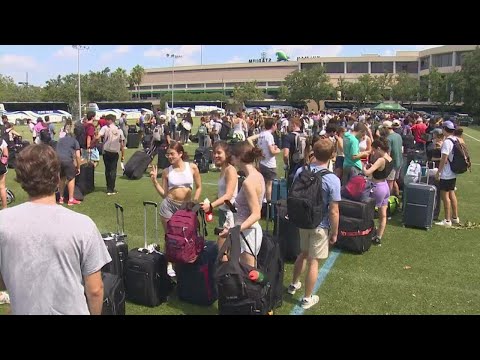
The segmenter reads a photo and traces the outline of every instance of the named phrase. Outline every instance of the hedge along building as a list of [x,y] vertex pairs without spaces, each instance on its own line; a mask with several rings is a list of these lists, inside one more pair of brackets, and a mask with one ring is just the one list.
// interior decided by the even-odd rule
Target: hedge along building
[[133,99],[151,100],[158,105],[162,94],[179,93],[222,93],[230,96],[235,86],[249,82],[256,81],[259,88],[263,89],[268,97],[276,98],[279,87],[285,82],[285,77],[296,70],[307,69],[315,65],[319,64],[324,66],[332,84],[336,86],[340,78],[353,82],[366,73],[376,77],[386,73],[395,75],[403,71],[420,80],[428,74],[431,67],[437,67],[439,72],[446,73],[460,70],[465,54],[474,50],[477,45],[447,45],[420,51],[397,51],[394,56],[384,56],[373,54],[368,54],[352,57],[326,57],[312,56],[299,58],[295,61],[282,61],[276,62],[272,59],[265,62],[250,62],[244,63],[170,67],[146,69],[141,84],[131,91]]

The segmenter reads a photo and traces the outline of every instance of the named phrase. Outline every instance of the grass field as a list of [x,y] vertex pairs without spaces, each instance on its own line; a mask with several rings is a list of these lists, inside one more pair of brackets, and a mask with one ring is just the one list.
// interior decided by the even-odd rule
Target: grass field
[[[465,230],[445,229],[436,225],[430,231],[402,228],[401,215],[397,214],[388,223],[381,247],[373,247],[363,255],[340,253],[317,293],[320,297],[320,303],[304,313],[309,314],[480,314],[479,296],[480,270],[480,233],[478,229]],[[125,226],[130,248],[143,246],[143,200],[161,201],[148,177],[135,181],[127,180],[119,176],[116,184],[119,194],[115,196],[106,196],[103,160],[96,169],[95,192],[88,195],[82,205],[74,206],[73,210],[90,216],[96,223],[101,232],[116,230],[114,201],[125,206]],[[480,184],[480,127],[465,128],[465,138],[474,165],[472,173],[462,174],[457,181],[460,218],[462,222],[468,220],[480,223],[480,187],[475,184]],[[210,307],[199,307],[179,301],[174,291],[168,302],[154,308],[150,308],[127,303],[127,314],[175,314],[217,314],[216,304]],[[218,173],[210,172],[202,175],[203,187],[201,199],[208,198],[213,199],[216,195]],[[302,289],[293,297],[285,293],[283,306],[276,310],[276,314],[290,314],[303,294]],[[16,195],[15,206],[27,200],[26,195],[14,180],[14,170],[7,175],[7,185]],[[289,263],[285,265],[285,287],[291,281],[293,264]],[[153,242],[153,218],[150,213],[149,243]],[[209,240],[214,240],[213,229],[217,221],[216,217],[213,223],[209,223]],[[17,131],[24,133],[24,139],[31,139],[26,127],[16,127]],[[186,146],[188,154],[193,155],[197,143]],[[126,160],[137,150],[127,149]],[[0,313],[4,313],[7,306],[0,306]],[[160,227],[159,239],[163,239],[163,231]],[[119,165],[118,174],[122,171]]]

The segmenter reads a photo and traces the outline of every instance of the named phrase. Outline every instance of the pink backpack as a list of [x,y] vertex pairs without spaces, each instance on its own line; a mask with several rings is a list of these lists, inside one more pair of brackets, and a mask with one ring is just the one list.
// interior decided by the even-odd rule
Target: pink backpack
[[364,175],[358,175],[352,177],[347,184],[343,187],[341,192],[342,196],[348,199],[355,201],[365,201],[370,195],[372,189],[372,185]]
[[[165,234],[166,252],[167,260],[173,263],[191,263],[195,262],[198,256],[204,247],[206,234],[206,225],[204,212],[200,209],[200,205],[196,204],[191,210],[187,208],[183,208],[177,211],[167,223],[167,233]],[[203,232],[200,232],[200,223],[198,217],[200,213]]]

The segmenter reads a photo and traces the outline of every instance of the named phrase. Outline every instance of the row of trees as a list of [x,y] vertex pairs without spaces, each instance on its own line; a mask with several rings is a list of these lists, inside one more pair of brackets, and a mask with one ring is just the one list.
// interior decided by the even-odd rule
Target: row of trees
[[[95,101],[124,101],[132,99],[127,88],[133,89],[135,85],[139,85],[144,74],[144,70],[141,66],[137,65],[131,71],[129,75],[125,69],[119,68],[112,72],[108,67],[98,72],[91,71],[87,74],[81,75],[81,88],[82,102]],[[71,74],[59,77],[47,81],[44,87],[17,85],[11,77],[4,76],[0,74],[0,99],[3,101],[59,101],[66,102],[70,104],[75,114],[78,109],[78,74]]]

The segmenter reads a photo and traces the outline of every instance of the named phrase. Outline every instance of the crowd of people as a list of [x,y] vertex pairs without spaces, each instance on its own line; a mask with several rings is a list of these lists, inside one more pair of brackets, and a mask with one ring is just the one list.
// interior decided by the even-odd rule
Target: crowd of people
[[[259,223],[262,205],[271,201],[273,180],[277,178],[277,154],[282,153],[283,168],[290,187],[307,165],[313,172],[329,170],[328,174],[322,177],[323,218],[317,229],[300,229],[300,254],[295,262],[293,279],[287,291],[292,295],[301,288],[300,275],[306,270],[305,292],[300,305],[307,310],[320,300],[312,291],[318,275],[318,260],[328,258],[329,246],[337,242],[339,215],[338,204],[341,199],[341,186],[346,184],[352,176],[363,174],[371,178],[373,189],[371,194],[379,210],[379,226],[374,242],[380,245],[386,229],[388,199],[391,194],[400,195],[400,183],[402,170],[411,150],[425,151],[430,161],[436,162],[435,182],[444,205],[445,219],[436,223],[447,227],[459,222],[458,205],[456,197],[456,176],[449,167],[454,141],[462,141],[461,130],[450,121],[426,119],[415,113],[399,114],[384,113],[380,115],[366,112],[321,112],[317,113],[276,111],[270,114],[240,112],[222,117],[216,112],[201,118],[198,134],[200,146],[213,146],[213,160],[219,171],[217,200],[202,205],[204,211],[219,210],[219,248],[224,242],[230,227],[239,225],[249,246],[242,242],[241,261],[252,266],[262,244],[263,231]],[[0,192],[3,209],[0,214],[0,290],[8,288],[13,313],[22,314],[89,314],[100,314],[103,289],[100,270],[110,259],[98,230],[91,219],[56,205],[54,192],[67,186],[69,195],[68,205],[79,204],[73,196],[75,176],[80,173],[82,161],[99,161],[97,144],[102,138],[107,194],[116,194],[115,183],[117,164],[120,154],[123,162],[127,124],[123,114],[117,127],[115,115],[107,115],[100,129],[93,122],[96,114],[90,111],[79,125],[69,121],[62,127],[55,150],[41,139],[46,130],[54,140],[55,132],[50,130],[48,118],[31,127],[35,144],[25,148],[17,156],[16,179],[29,196],[28,202],[6,210],[5,189],[6,161],[10,155],[3,139],[0,148]],[[162,170],[161,183],[157,178],[159,170],[153,165],[150,174],[153,187],[163,200],[159,208],[164,233],[168,222],[175,212],[188,202],[199,202],[202,194],[202,180],[197,165],[189,160],[183,145],[189,141],[190,132],[185,125],[179,136],[176,117],[157,114],[149,122],[139,119],[139,126],[144,135],[162,126],[161,136],[152,140],[165,144],[169,166]],[[75,224],[58,232],[58,223]],[[21,225],[24,217],[31,219],[29,229]],[[246,177],[240,187],[238,181],[239,171]],[[181,122],[194,123],[188,113]],[[225,137],[236,140],[228,143]],[[29,230],[35,229],[34,236]]]

